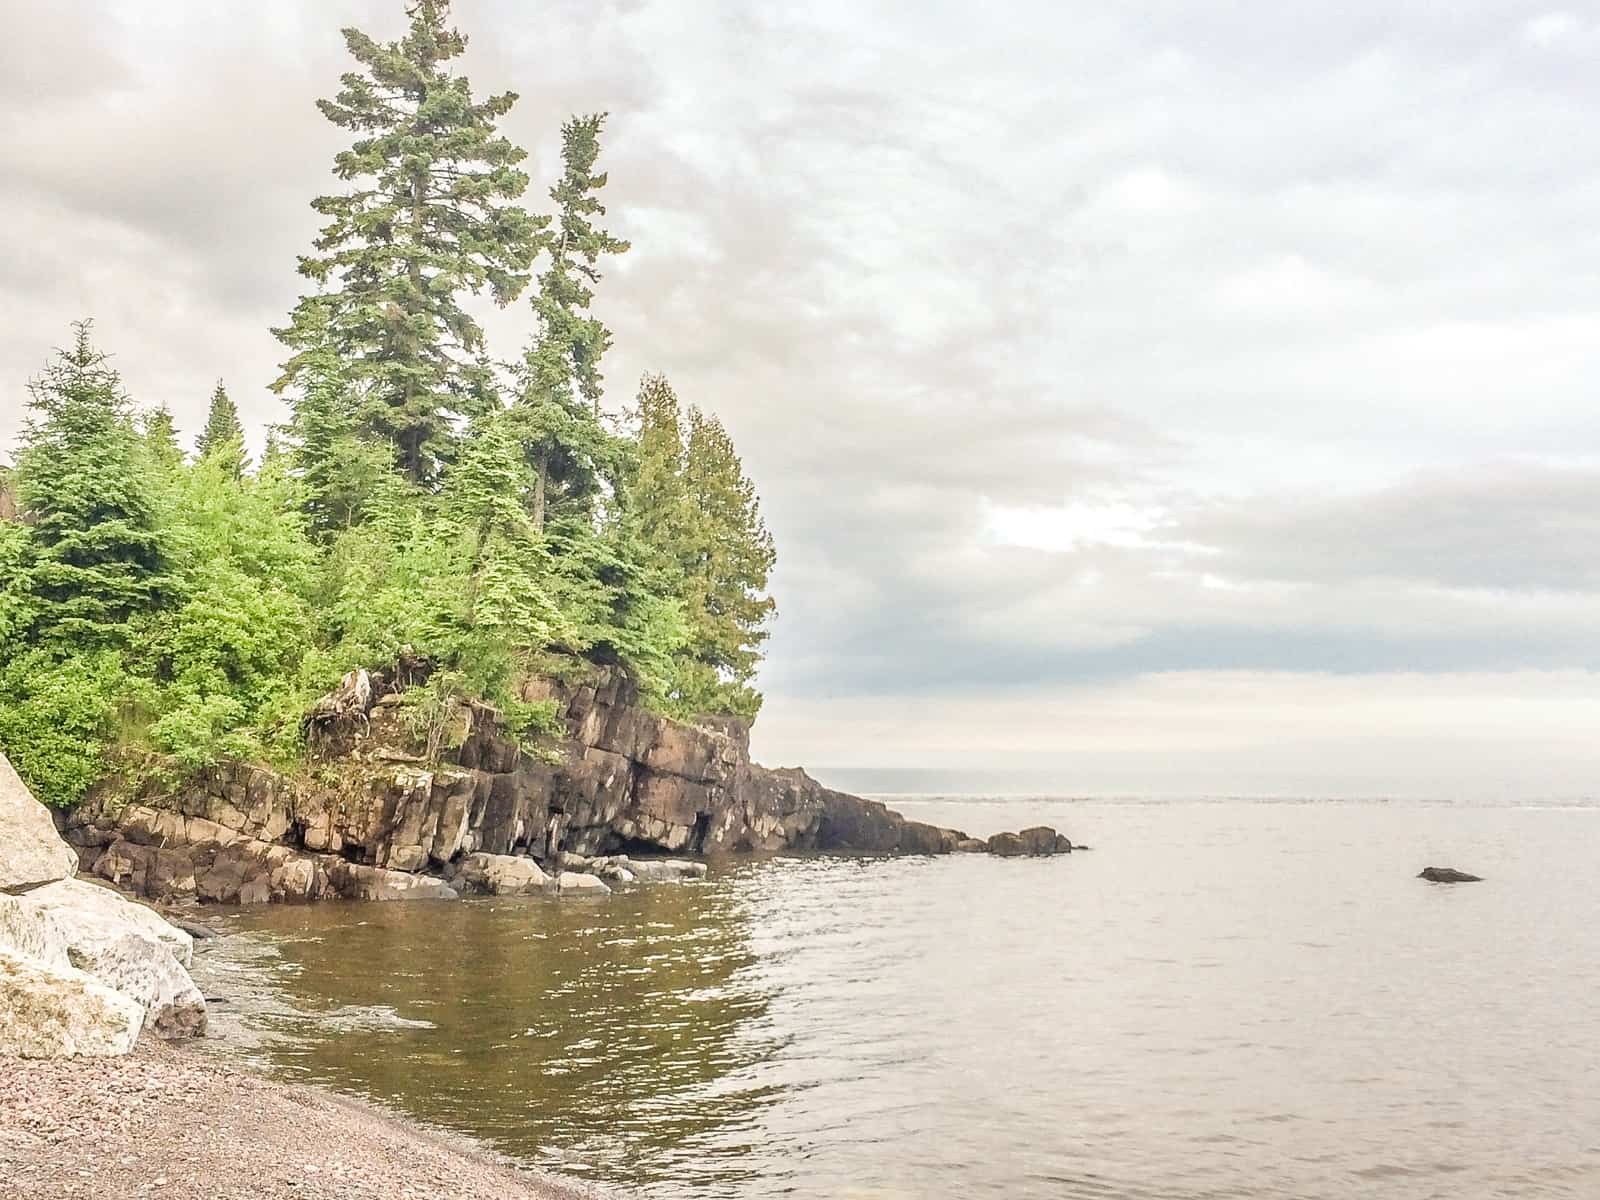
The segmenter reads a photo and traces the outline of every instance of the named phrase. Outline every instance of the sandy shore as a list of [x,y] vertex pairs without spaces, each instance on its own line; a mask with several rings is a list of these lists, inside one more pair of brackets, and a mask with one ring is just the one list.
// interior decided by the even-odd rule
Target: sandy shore
[[516,1200],[593,1200],[596,1194],[546,1180],[515,1169],[467,1140],[407,1122],[358,1101],[228,1068],[216,1056],[148,1040],[126,1058],[35,1061],[0,1058],[0,1198],[7,1200],[102,1200],[149,1197],[153,1200],[324,1200]]

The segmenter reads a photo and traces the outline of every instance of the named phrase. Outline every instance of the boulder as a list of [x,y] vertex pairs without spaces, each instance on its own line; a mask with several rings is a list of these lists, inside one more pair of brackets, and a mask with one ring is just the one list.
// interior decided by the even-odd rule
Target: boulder
[[55,913],[63,921],[94,918],[125,925],[164,944],[182,966],[188,967],[192,961],[193,939],[191,935],[174,926],[149,907],[128,899],[107,887],[84,880],[64,880],[29,893],[27,899]]
[[538,864],[529,858],[479,853],[473,853],[463,858],[454,881],[465,890],[498,895],[527,894],[541,892],[549,883],[548,877]]
[[65,932],[53,914],[26,898],[0,894],[0,951],[31,959],[50,967],[67,968],[71,966]]
[[1481,877],[1463,872],[1452,868],[1427,867],[1421,871],[1417,877],[1433,882],[1444,883],[1457,883],[1482,881]]
[[[354,899],[374,901],[407,900],[456,900],[460,894],[443,880],[385,868],[368,866],[337,860],[330,866],[329,877],[339,894]],[[247,902],[241,892],[241,902]]]
[[33,797],[4,754],[0,752],[0,890],[14,890],[73,876],[78,868],[78,855],[58,834],[49,811]]
[[133,1048],[143,1023],[144,1009],[135,1001],[74,968],[54,966],[0,950],[0,1055],[32,1058],[123,1055]]
[[207,1014],[204,998],[184,968],[192,956],[192,937],[164,921],[159,915],[108,890],[82,880],[65,880],[31,892],[23,902],[36,905],[61,928],[70,964],[138,1003],[145,1012],[144,1024],[162,1038],[173,1039],[199,1036],[206,1030]]
[[989,853],[1002,857],[1021,856],[1028,853],[1027,847],[1018,834],[1007,832],[1003,832],[991,836],[987,841],[986,845]]
[[628,869],[636,880],[651,882],[664,881],[676,881],[704,878],[708,870],[704,863],[678,859],[634,859],[629,861]]
[[1066,835],[1057,834],[1055,841],[1055,853],[1071,853],[1075,847]]
[[585,892],[599,895],[610,894],[611,888],[597,876],[589,873],[563,871],[557,877],[557,891],[562,892]]
[[959,839],[954,850],[960,853],[983,853],[988,851],[988,843],[982,839],[970,838]]
[[1050,855],[1056,853],[1057,833],[1053,828],[1045,826],[1037,826],[1021,830],[1018,835],[1028,855]]

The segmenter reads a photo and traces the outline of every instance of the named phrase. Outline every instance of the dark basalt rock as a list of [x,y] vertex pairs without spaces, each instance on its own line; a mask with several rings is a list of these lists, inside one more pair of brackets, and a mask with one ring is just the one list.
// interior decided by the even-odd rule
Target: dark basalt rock
[[1458,883],[1482,881],[1481,877],[1463,872],[1452,868],[1427,867],[1418,874],[1417,878],[1439,883]]
[[908,819],[880,802],[828,789],[798,768],[768,769],[750,760],[747,723],[723,717],[681,723],[641,708],[634,683],[616,668],[593,668],[572,679],[529,677],[520,689],[523,701],[553,703],[563,731],[531,751],[503,729],[497,711],[479,704],[459,712],[440,762],[428,763],[400,703],[401,691],[426,672],[411,662],[388,670],[353,672],[308,717],[308,730],[322,766],[314,778],[291,779],[245,763],[223,763],[198,773],[175,792],[122,801],[92,798],[68,817],[66,835],[87,869],[148,897],[235,903],[309,901],[327,898],[447,898],[455,892],[441,880],[473,854],[530,858],[554,865],[563,854],[704,856],[801,851],[936,855],[983,848],[1000,855],[1045,855],[1070,851],[1069,840],[1043,826],[977,843],[962,832]]

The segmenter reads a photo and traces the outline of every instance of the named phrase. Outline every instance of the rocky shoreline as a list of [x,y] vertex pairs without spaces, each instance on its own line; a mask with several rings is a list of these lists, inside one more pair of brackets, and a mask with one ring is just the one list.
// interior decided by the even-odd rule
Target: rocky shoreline
[[646,710],[629,678],[617,668],[588,667],[569,677],[533,676],[522,683],[523,701],[551,706],[561,730],[530,746],[504,728],[498,713],[482,706],[462,710],[442,755],[425,757],[405,698],[423,668],[410,663],[385,671],[354,671],[307,719],[316,768],[294,779],[248,763],[227,763],[196,774],[175,790],[123,795],[107,786],[66,817],[63,831],[88,871],[148,900],[234,903],[301,902],[328,899],[449,899],[471,891],[603,891],[647,877],[682,874],[681,859],[803,851],[890,854],[990,853],[1002,856],[1060,854],[1074,849],[1069,839],[1045,827],[983,839],[909,819],[880,802],[829,789],[798,768],[768,769],[750,760],[747,724],[721,717],[683,723]]
[[592,1200],[599,1195],[518,1168],[468,1139],[401,1119],[369,1104],[310,1087],[287,1084],[222,1064],[214,1054],[145,1039],[129,1056],[115,1059],[0,1060],[0,1200],[98,1200],[149,1195],[173,1200]]

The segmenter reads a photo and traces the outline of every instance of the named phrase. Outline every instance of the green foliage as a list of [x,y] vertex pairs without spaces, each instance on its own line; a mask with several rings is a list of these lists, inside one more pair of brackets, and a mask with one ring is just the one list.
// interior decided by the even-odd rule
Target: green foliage
[[[515,96],[474,101],[466,80],[447,69],[465,48],[442,0],[411,0],[409,34],[384,45],[353,29],[344,36],[359,65],[322,111],[354,136],[334,168],[350,190],[314,201],[327,223],[300,271],[318,285],[278,334],[292,352],[277,386],[291,394],[289,420],[271,431],[259,466],[248,463],[238,410],[219,381],[192,461],[184,459],[171,415],[163,406],[136,414],[85,322],[34,383],[15,472],[0,472],[0,746],[47,803],[71,804],[108,771],[190,769],[230,756],[303,763],[302,716],[350,670],[420,657],[433,669],[402,701],[420,740],[436,755],[488,711],[532,749],[562,726],[554,703],[522,701],[518,684],[531,673],[581,673],[575,662],[620,664],[635,677],[647,702],[675,715],[757,712],[753,682],[773,604],[765,593],[774,555],[753,488],[721,423],[680,403],[663,377],[643,381],[635,429],[621,433],[601,418],[602,362],[613,335],[591,312],[601,259],[630,249],[600,226],[605,173],[596,171],[604,114],[567,121],[553,220],[521,210],[523,152],[494,130]],[[484,292],[506,305],[526,288],[540,251],[549,252],[532,301],[533,331],[517,364],[497,368],[464,301]]]
[[277,385],[304,393],[319,350],[331,343],[353,385],[354,432],[393,450],[397,466],[415,483],[433,483],[454,453],[456,419],[483,412],[491,384],[481,363],[483,331],[461,302],[486,290],[502,306],[522,294],[544,223],[514,204],[529,184],[518,165],[527,155],[495,129],[517,98],[511,92],[474,102],[467,78],[449,73],[448,64],[465,50],[465,38],[448,26],[449,0],[413,0],[409,33],[400,42],[380,43],[355,28],[344,30],[345,42],[362,69],[345,74],[337,98],[318,102],[324,116],[357,137],[335,160],[335,173],[354,190],[315,199],[312,207],[327,220],[311,254],[300,259],[300,272],[323,289],[302,300],[279,337],[293,352]]
[[139,428],[144,440],[146,455],[159,471],[169,471],[182,464],[184,456],[179,444],[175,424],[170,411],[164,404],[140,414]]
[[223,382],[219,378],[210,399],[207,421],[196,443],[196,455],[201,458],[219,458],[227,463],[236,477],[242,474],[246,464],[244,449],[244,433],[236,406],[226,392]]
[[148,466],[119,377],[90,340],[89,322],[76,324],[72,349],[60,351],[31,386],[30,416],[25,424],[18,468],[20,506],[31,516],[16,575],[7,589],[17,591],[11,610],[26,620],[23,632],[38,642],[101,645],[121,643],[127,621],[160,606],[171,587],[166,548],[157,525],[157,508]]
[[599,419],[602,390],[601,359],[611,343],[611,332],[589,311],[600,275],[597,264],[602,255],[626,253],[630,244],[594,226],[593,219],[606,213],[597,196],[608,176],[594,171],[605,113],[572,118],[563,128],[563,176],[550,194],[557,207],[555,232],[549,241],[550,264],[540,275],[532,303],[537,327],[519,367],[517,413],[519,429],[534,476],[531,506],[535,530],[543,532],[550,510],[579,511],[593,507],[607,483],[614,481],[620,453]]
[[654,567],[681,598],[688,619],[687,637],[674,657],[666,693],[674,709],[685,716],[712,711],[754,718],[762,700],[752,684],[775,605],[766,590],[775,558],[774,544],[761,518],[757,495],[721,422],[691,407],[686,422],[675,394],[664,377],[646,378],[638,398],[638,454],[629,496],[631,518],[640,543],[653,549]]

